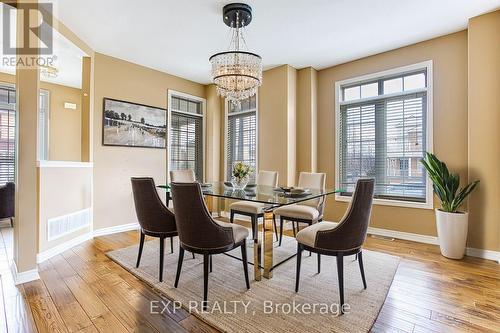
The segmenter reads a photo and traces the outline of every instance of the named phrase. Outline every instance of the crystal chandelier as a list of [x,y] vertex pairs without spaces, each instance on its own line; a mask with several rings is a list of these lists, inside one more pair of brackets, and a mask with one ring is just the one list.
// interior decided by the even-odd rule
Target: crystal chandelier
[[[213,83],[216,85],[218,94],[230,101],[235,105],[239,105],[241,101],[256,94],[258,88],[262,83],[262,61],[259,55],[247,51],[246,43],[242,31],[252,20],[252,8],[246,4],[236,3],[223,6],[223,21],[231,30],[231,40],[228,51],[215,54],[208,58],[212,66],[211,72]],[[242,46],[246,50],[240,50]]]
[[41,65],[39,66],[40,70],[40,73],[43,77],[48,78],[56,78],[58,75],[58,69],[52,66],[45,65]]

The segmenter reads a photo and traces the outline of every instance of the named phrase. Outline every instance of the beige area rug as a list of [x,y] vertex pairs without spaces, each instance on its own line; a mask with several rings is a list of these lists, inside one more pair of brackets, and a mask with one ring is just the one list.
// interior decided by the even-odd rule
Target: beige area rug
[[[294,292],[296,268],[296,258],[291,259],[274,269],[272,279],[253,280],[253,266],[248,264],[252,288],[246,291],[242,263],[236,259],[222,254],[213,256],[213,272],[209,274],[208,291],[208,312],[202,312],[201,302],[203,297],[203,260],[200,254],[195,259],[186,251],[178,288],[173,287],[178,256],[177,237],[174,243],[175,252],[171,255],[169,243],[165,247],[164,283],[159,283],[158,278],[159,245],[157,240],[145,242],[140,268],[135,268],[138,250],[138,245],[132,246],[106,253],[109,257],[171,300],[182,303],[182,307],[212,326],[224,332],[319,332],[368,332],[375,321],[386,297],[399,263],[398,257],[376,252],[364,250],[363,255],[368,288],[363,289],[358,263],[353,256],[344,258],[344,282],[345,302],[351,307],[346,314],[338,316],[339,297],[335,257],[322,256],[321,273],[317,275],[317,261],[315,253],[310,257],[305,250],[303,255],[299,293]],[[284,236],[283,243],[275,257],[285,258],[297,251],[295,238]],[[248,256],[253,258],[253,250],[249,243]],[[232,252],[240,258],[239,251]]]

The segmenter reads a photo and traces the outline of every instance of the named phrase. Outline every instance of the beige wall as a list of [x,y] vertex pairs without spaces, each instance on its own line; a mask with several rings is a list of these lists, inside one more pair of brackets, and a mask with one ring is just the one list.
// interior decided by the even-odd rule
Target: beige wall
[[[327,185],[333,188],[335,181],[334,85],[336,81],[433,59],[434,151],[440,159],[445,160],[451,170],[460,174],[463,182],[467,181],[467,31],[463,31],[438,38],[322,70],[318,72],[318,170],[327,173]],[[370,226],[374,227],[427,235],[436,235],[434,212],[428,209],[415,209],[375,205]],[[327,220],[338,221],[346,210],[346,203],[337,202],[330,198],[327,203],[325,216]]]
[[[36,257],[38,242],[38,217],[39,212],[38,201],[39,197],[38,188],[38,174],[37,165],[38,151],[37,147],[38,129],[39,91],[40,87],[38,65],[24,68],[20,64],[16,69],[16,106],[17,112],[16,155],[17,161],[16,165],[15,180],[16,187],[15,198],[14,246],[13,253],[14,260],[18,273],[36,269]],[[22,46],[21,42],[24,30],[22,13],[18,10],[17,15],[16,41],[18,46]],[[32,15],[26,25],[35,26],[36,15]],[[38,40],[34,38],[29,45],[38,45]]]
[[469,246],[493,250],[500,250],[500,108],[500,10],[495,12],[473,18],[469,21],[468,36],[468,64],[469,68],[468,105],[469,111],[468,120],[469,148],[468,152],[469,174],[470,180],[479,179],[481,183],[469,202]]
[[[43,82],[39,85],[50,92],[49,123],[49,160],[62,161],[81,161],[81,89]],[[66,101],[78,105],[76,110],[63,108]]]
[[296,106],[297,102],[297,70],[291,66],[287,66],[287,139],[287,161],[288,165],[287,170],[287,185],[296,185],[297,165],[297,110]]
[[81,161],[88,162],[92,160],[91,147],[91,124],[92,114],[91,110],[92,104],[91,94],[92,88],[92,57],[83,57],[82,62],[82,78],[81,101]]
[[258,140],[259,144],[258,153],[258,168],[261,170],[270,170],[279,172],[279,183],[283,185],[290,185],[294,184],[296,165],[296,145],[295,141],[296,123],[296,112],[295,108],[296,98],[296,69],[287,65],[285,65],[268,70],[263,73],[263,85],[259,88],[258,97]]
[[297,174],[302,171],[315,172],[317,168],[317,71],[311,67],[301,69],[297,73],[297,149]]
[[[45,82],[40,82],[40,88],[50,91],[49,120],[49,160],[74,161],[80,161],[81,157],[81,89]],[[0,72],[0,82],[12,83],[15,84],[16,76]],[[77,104],[77,110],[64,109],[64,102],[69,102]]]
[[94,64],[94,112],[93,119],[94,179],[94,229],[98,229],[137,222],[130,183],[130,177],[137,176],[149,176],[154,178],[157,184],[166,183],[166,150],[149,148],[118,147],[102,146],[102,105],[104,97],[119,99],[163,108],[167,108],[167,90],[171,89],[205,98],[205,86],[177,77],[115,58],[96,53]]
[[90,231],[91,226],[84,228],[62,237],[49,242],[47,239],[47,219],[62,216],[82,210],[91,207],[92,172],[92,168],[88,167],[41,167],[39,170],[39,182],[40,198],[39,251],[44,251]]
[[221,151],[221,145],[220,143],[224,141],[224,128],[220,126],[223,124],[224,112],[224,101],[217,95],[216,86],[212,84],[205,87],[206,102],[206,137],[206,164],[205,181],[217,181],[221,180],[221,171],[224,167],[224,162],[221,158],[224,154],[224,150]]

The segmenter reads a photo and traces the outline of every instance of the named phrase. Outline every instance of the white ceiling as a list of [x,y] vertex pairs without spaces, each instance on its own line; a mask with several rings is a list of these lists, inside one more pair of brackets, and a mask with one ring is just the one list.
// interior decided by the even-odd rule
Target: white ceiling
[[[41,81],[59,84],[76,88],[81,88],[82,66],[82,57],[86,55],[84,52],[54,29],[53,32],[53,52],[54,58],[53,65],[58,71],[57,77],[53,78],[48,78],[40,74]],[[10,36],[11,44],[15,46],[16,32],[16,20],[15,11],[11,12]],[[2,72],[14,75],[16,70],[15,66],[11,66],[11,63],[0,61],[0,72]],[[3,20],[3,10],[4,4],[0,4],[0,44],[3,44],[3,31],[4,27]],[[4,59],[5,56],[1,47],[0,50],[0,59]],[[47,56],[40,57],[47,59]]]
[[[243,1],[253,7],[253,20],[246,32],[246,40],[250,50],[261,55],[265,69],[286,63],[298,68],[310,66],[320,69],[465,29],[469,18],[499,8],[500,0],[247,0]],[[52,0],[55,4],[55,15],[96,51],[202,83],[210,83],[208,57],[214,53],[227,50],[229,42],[228,28],[222,22],[222,7],[232,1],[210,0],[150,0],[134,1],[112,0]]]

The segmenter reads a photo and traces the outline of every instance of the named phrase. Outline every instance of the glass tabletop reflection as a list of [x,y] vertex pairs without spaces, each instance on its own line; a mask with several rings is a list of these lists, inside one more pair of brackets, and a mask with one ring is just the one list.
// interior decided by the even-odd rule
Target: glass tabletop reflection
[[[269,204],[270,208],[280,206],[292,204],[301,202],[340,192],[338,189],[330,189],[328,188],[324,190],[316,189],[307,189],[307,193],[299,195],[291,195],[270,186],[261,185],[249,186],[243,190],[235,189],[231,186],[227,186],[224,182],[212,182],[201,184],[203,195],[212,196],[222,198],[249,201]],[[159,185],[158,187],[170,192],[170,185]]]

